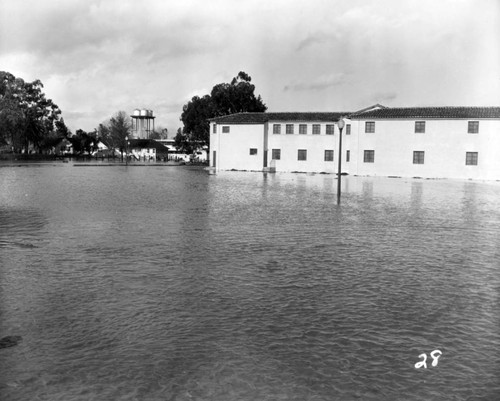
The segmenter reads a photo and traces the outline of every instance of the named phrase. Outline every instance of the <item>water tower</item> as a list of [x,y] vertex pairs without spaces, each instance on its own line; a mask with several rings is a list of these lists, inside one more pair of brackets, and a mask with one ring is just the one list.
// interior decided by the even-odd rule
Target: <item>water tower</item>
[[139,139],[149,139],[151,132],[154,131],[154,120],[153,111],[146,109],[135,109],[132,116],[132,127],[134,138]]

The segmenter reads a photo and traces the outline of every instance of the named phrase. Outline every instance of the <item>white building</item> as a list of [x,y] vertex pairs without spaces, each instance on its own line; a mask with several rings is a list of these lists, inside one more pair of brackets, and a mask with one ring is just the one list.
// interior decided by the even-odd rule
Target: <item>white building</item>
[[478,179],[495,180],[500,179],[500,107],[451,107],[391,108],[378,107],[350,115],[353,125],[353,138],[357,142],[352,148],[349,169],[350,174],[361,175],[397,176],[412,177]]
[[211,119],[210,150],[210,166],[217,170],[246,170],[259,171],[336,173],[338,168],[339,130],[337,123],[342,116],[345,123],[342,136],[342,172],[354,175],[367,175],[436,178],[450,178],[500,180],[500,107],[444,107],[392,108],[377,105],[354,113],[241,113]]
[[240,113],[216,118],[211,121],[210,150],[211,166],[219,170],[261,170],[270,169],[280,171],[336,172],[333,152],[336,148],[334,137],[339,135],[336,123],[342,115],[346,116],[350,113]]

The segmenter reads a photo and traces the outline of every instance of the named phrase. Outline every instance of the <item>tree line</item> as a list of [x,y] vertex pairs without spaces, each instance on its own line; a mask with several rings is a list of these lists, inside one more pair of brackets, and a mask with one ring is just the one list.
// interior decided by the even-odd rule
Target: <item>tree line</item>
[[[123,152],[127,138],[132,136],[132,121],[125,111],[119,111],[107,121],[101,123],[91,133],[78,128],[74,134],[66,127],[60,108],[43,93],[43,85],[41,81],[26,82],[8,72],[0,71],[0,149],[8,149],[15,153],[34,151],[38,153],[50,152],[64,139],[70,142],[75,153],[90,153],[97,150],[97,145],[100,140],[110,149]],[[251,82],[251,76],[241,71],[228,83],[221,83],[214,86],[210,93],[201,97],[195,96],[183,107],[180,119],[184,126],[178,129],[174,145],[178,149],[189,153],[209,145],[209,118],[242,112],[265,112],[267,108],[260,96],[255,95],[255,87]],[[160,128],[151,134],[151,139],[165,138],[168,130]]]

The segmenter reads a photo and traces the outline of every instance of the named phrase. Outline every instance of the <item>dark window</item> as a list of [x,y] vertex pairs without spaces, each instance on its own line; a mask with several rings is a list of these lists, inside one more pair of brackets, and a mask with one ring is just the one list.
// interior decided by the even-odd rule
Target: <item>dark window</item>
[[217,126],[216,124],[213,124],[213,132],[215,135]]
[[299,149],[298,152],[298,159],[299,161],[303,161],[307,160],[307,150],[301,149]]
[[325,150],[324,153],[324,161],[333,161],[334,159],[334,151],[332,150]]
[[347,150],[346,153],[346,162],[350,162],[350,150]]
[[273,134],[281,134],[281,125],[279,124],[273,124]]
[[230,131],[230,127],[228,126],[223,126],[222,129],[222,133],[229,133]]
[[292,124],[286,124],[286,134],[293,134],[294,132],[294,125]]
[[478,165],[478,152],[466,152],[466,165]]
[[374,150],[364,150],[364,162],[367,163],[374,163]]
[[424,151],[414,151],[413,154],[413,164],[424,164]]
[[425,121],[416,121],[415,124],[415,133],[425,133]]
[[329,135],[334,135],[334,125],[332,124],[327,124],[326,127],[326,134]]
[[272,149],[272,159],[275,160],[280,160],[281,153],[281,149]]
[[250,155],[257,155],[257,148],[250,148]]
[[321,125],[319,124],[313,124],[313,129],[312,134],[317,135],[319,135],[321,131]]
[[375,133],[375,122],[365,122],[365,133]]
[[479,131],[479,121],[469,121],[468,124],[468,133],[478,133]]
[[307,134],[307,125],[305,124],[300,124],[299,127],[299,134]]
[[351,133],[351,126],[352,125],[348,124],[346,126],[346,135],[350,135]]

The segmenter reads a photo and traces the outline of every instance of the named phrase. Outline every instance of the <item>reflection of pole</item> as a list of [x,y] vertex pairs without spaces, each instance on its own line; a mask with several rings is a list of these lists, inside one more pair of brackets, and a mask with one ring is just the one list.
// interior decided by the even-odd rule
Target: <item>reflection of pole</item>
[[339,141],[338,170],[338,178],[337,197],[337,204],[340,204],[341,194],[341,170],[342,148],[342,132],[344,125],[344,121],[341,117],[338,122],[339,131],[340,131],[339,137]]

